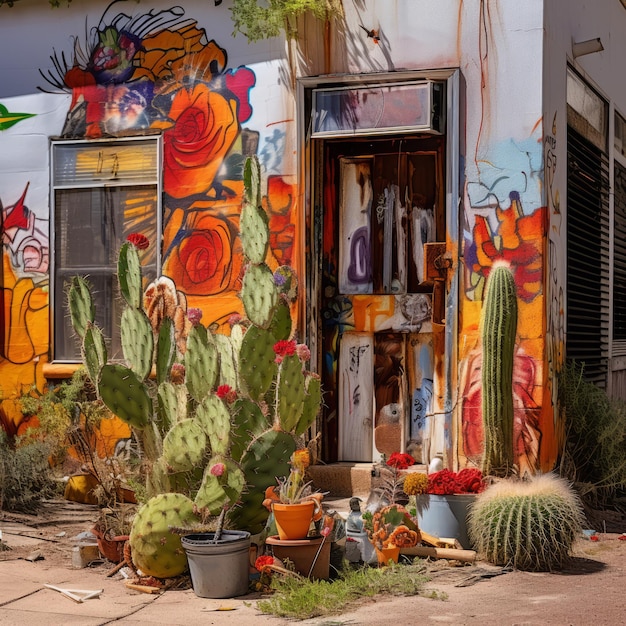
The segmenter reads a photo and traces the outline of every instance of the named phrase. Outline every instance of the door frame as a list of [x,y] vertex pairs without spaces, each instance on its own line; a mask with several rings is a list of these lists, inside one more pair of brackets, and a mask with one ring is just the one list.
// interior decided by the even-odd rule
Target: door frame
[[[445,191],[446,245],[452,265],[448,273],[449,277],[445,311],[444,434],[444,450],[438,451],[443,457],[445,466],[452,467],[456,465],[457,450],[460,443],[458,429],[454,427],[458,392],[458,319],[461,272],[459,235],[461,203],[460,186],[460,123],[461,80],[459,68],[382,73],[303,77],[298,79],[296,88],[298,129],[298,179],[300,183],[300,206],[304,216],[303,227],[299,234],[302,254],[297,268],[301,277],[301,296],[303,300],[300,310],[299,328],[305,333],[304,340],[309,344],[312,356],[311,367],[313,371],[322,372],[321,311],[322,260],[321,217],[322,201],[319,182],[322,172],[319,163],[319,152],[323,150],[324,138],[311,138],[312,93],[314,88],[342,85],[364,86],[375,83],[403,83],[428,79],[445,82],[445,113],[446,159],[445,167],[446,187]],[[322,442],[322,459],[327,462],[337,461],[336,455],[331,454]],[[402,133],[415,133],[420,131],[403,128]],[[313,436],[323,430],[317,424]]]

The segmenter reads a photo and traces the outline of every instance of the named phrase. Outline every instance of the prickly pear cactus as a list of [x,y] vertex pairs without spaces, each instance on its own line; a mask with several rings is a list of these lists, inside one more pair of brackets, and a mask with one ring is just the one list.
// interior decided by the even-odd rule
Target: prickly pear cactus
[[95,308],[89,285],[87,281],[82,277],[76,276],[72,278],[69,294],[69,307],[72,324],[74,330],[80,338],[83,338],[88,327],[95,322]]
[[230,336],[216,335],[200,323],[202,312],[188,307],[170,278],[160,277],[141,294],[142,277],[139,253],[131,243],[122,245],[118,266],[120,289],[126,305],[121,321],[124,364],[108,364],[104,340],[94,323],[93,301],[86,282],[76,278],[70,298],[73,325],[83,344],[83,353],[89,374],[105,404],[132,427],[144,454],[148,500],[137,516],[130,536],[134,562],[145,572],[159,577],[177,575],[184,561],[178,537],[168,533],[169,526],[190,528],[227,507],[230,526],[260,533],[269,513],[262,505],[266,487],[275,485],[276,477],[289,473],[289,459],[296,448],[296,436],[304,435],[316,418],[321,401],[319,378],[304,369],[311,353],[292,338],[291,305],[296,298],[297,280],[292,270],[286,266],[270,271],[268,220],[260,204],[260,169],[257,159],[248,159],[244,174],[245,193],[241,219],[241,238],[247,263],[240,296],[248,319],[233,321]]
[[485,447],[482,468],[483,474],[509,474],[513,467],[513,390],[512,386],[514,354],[517,324],[517,302],[516,289],[513,275],[507,266],[496,266],[491,271],[488,278],[482,312],[481,331],[483,356],[482,369],[482,411]]

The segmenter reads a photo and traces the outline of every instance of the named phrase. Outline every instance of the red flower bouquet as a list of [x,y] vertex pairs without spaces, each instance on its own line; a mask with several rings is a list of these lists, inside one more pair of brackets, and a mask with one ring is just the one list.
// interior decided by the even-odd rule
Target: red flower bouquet
[[415,460],[411,455],[406,453],[394,452],[390,456],[386,463],[390,467],[394,468],[398,470],[404,470],[416,463]]
[[484,484],[482,474],[478,469],[464,469],[457,473],[445,469],[438,472],[433,473],[428,476],[428,485],[427,492],[431,494],[440,495],[479,493],[484,489]]

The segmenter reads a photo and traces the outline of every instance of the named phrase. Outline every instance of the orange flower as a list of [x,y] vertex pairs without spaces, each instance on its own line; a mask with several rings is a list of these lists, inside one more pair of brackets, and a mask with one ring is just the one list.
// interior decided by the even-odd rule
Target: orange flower
[[164,190],[173,197],[179,198],[207,192],[211,187],[216,174],[239,133],[239,124],[237,118],[237,101],[233,99],[228,100],[219,93],[212,91],[204,84],[197,84],[191,89],[181,89],[174,97],[169,115],[173,125],[164,132]]
[[310,463],[309,453],[308,449],[298,449],[292,454],[291,461],[294,467],[298,469],[303,472],[309,467]]

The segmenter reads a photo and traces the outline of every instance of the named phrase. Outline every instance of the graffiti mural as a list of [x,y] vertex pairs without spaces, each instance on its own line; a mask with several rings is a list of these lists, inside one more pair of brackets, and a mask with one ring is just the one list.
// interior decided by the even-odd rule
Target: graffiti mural
[[[186,296],[188,306],[202,308],[207,325],[226,328],[229,316],[243,310],[238,296],[243,264],[242,250],[238,235],[243,186],[242,170],[246,157],[259,153],[261,130],[250,127],[255,113],[249,96],[256,84],[255,72],[247,66],[229,67],[228,53],[179,7],[147,10],[142,6],[120,0],[111,3],[84,37],[75,36],[72,52],[52,52],[49,69],[39,70],[46,83],[39,88],[49,97],[58,96],[66,106],[60,128],[47,127],[43,133],[70,139],[94,139],[112,136],[163,134],[162,270]],[[30,193],[28,180],[16,195],[12,189],[1,188],[3,259],[2,288],[3,299],[2,352],[0,363],[3,398],[12,397],[35,384],[41,390],[46,383],[40,369],[48,359],[49,338],[48,265],[49,210],[46,196],[36,214],[29,207]],[[296,230],[295,187],[281,169],[285,145],[284,130],[274,127],[259,156],[266,169],[262,187],[268,191],[263,200],[270,222],[273,268],[293,262]],[[0,131],[13,127],[35,115],[4,104],[0,106]],[[47,156],[47,146],[38,152]]]
[[[211,312],[209,321],[221,325],[241,308],[237,296],[243,261],[238,235],[238,224],[242,190],[242,168],[246,157],[258,152],[259,132],[243,126],[254,115],[249,95],[256,82],[255,73],[247,67],[228,68],[228,53],[178,7],[130,15],[119,11],[119,1],[110,5],[84,42],[76,41],[73,58],[67,63],[64,56],[53,55],[54,70],[44,74],[49,88],[72,91],[72,101],[63,132],[64,137],[100,137],[122,132],[159,131],[163,134],[163,213],[162,269],[187,296],[190,305]],[[294,187],[272,166],[272,174],[268,175],[266,205],[270,219],[272,243],[277,251],[276,263],[291,263],[295,228]],[[279,147],[275,132],[264,148],[263,161],[271,164],[272,141]]]
[[[525,216],[518,192],[510,192],[508,208],[495,207],[497,225],[492,229],[486,217],[477,214],[471,237],[466,241],[465,270],[468,296],[474,301],[482,299],[485,283],[495,260],[506,260],[514,275],[519,303],[518,337],[514,360],[513,383],[514,405],[514,452],[520,471],[534,473],[540,468],[540,445],[542,437],[541,411],[542,393],[542,353],[538,339],[542,334],[543,282],[543,246],[547,215],[547,207],[541,207]],[[467,352],[463,368],[462,385],[463,404],[461,421],[462,455],[469,462],[479,464],[482,453],[483,437],[481,399],[481,380],[482,354],[477,337],[479,309],[475,309],[475,319],[465,329],[474,342],[474,348]]]
[[44,95],[36,97],[20,97],[5,99],[0,105],[0,235],[2,243],[2,263],[0,271],[0,421],[11,430],[16,431],[23,417],[13,398],[35,385],[42,389],[44,382],[42,367],[47,360],[48,344],[48,288],[49,254],[47,149],[49,132],[59,132],[66,110],[62,107],[68,100],[62,97],[57,100]]

